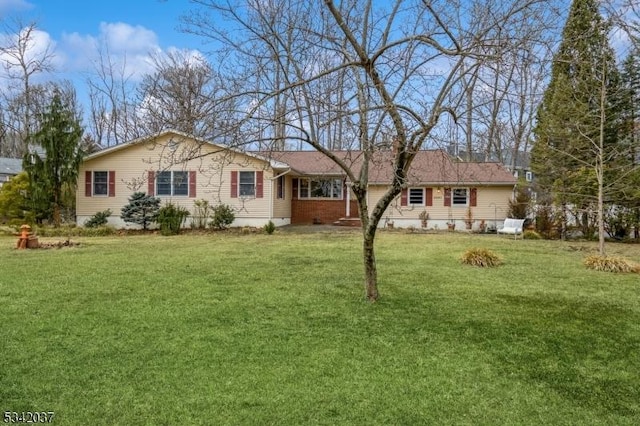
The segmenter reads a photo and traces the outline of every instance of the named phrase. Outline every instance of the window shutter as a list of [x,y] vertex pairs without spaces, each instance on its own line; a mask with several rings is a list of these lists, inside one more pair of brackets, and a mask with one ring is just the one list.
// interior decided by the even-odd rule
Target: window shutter
[[471,188],[470,193],[470,206],[474,206],[473,207],[477,206],[477,188]]
[[155,194],[155,172],[153,171],[149,171],[148,174],[148,194],[146,195],[152,196],[156,195]]
[[263,183],[264,175],[263,177],[264,172],[262,171],[256,171],[256,198],[263,198]]
[[444,206],[451,206],[451,197],[452,193],[451,188],[445,188],[444,191]]
[[238,172],[236,171],[231,171],[231,198],[237,198],[238,196]]
[[189,171],[189,197],[191,198],[195,198],[196,196],[196,171]]
[[298,182],[299,182],[298,178],[294,178],[293,180],[292,178],[292,199],[298,199]]
[[109,171],[108,174],[108,196],[111,197],[115,197],[115,190],[116,176],[115,178],[116,172],[114,171]]
[[426,188],[425,190],[426,194],[425,205],[428,206],[433,206],[433,188]]
[[91,197],[92,195],[92,171],[85,171],[85,196],[87,197]]
[[408,204],[408,190],[405,188],[401,190],[401,206],[407,206]]

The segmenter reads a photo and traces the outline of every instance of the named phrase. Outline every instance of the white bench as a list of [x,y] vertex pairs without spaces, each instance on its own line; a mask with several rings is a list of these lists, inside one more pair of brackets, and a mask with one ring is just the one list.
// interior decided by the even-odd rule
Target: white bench
[[520,219],[506,218],[502,227],[497,230],[498,235],[499,233],[507,234],[513,234],[515,240],[518,234],[523,234],[523,226],[525,219]]

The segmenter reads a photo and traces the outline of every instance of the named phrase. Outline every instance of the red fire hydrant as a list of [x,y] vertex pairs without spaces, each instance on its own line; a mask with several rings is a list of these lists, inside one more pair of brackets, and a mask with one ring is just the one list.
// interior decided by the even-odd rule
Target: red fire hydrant
[[28,245],[29,236],[30,236],[31,227],[27,224],[23,224],[20,228],[21,230],[21,234],[17,243],[17,248],[20,249],[26,249]]

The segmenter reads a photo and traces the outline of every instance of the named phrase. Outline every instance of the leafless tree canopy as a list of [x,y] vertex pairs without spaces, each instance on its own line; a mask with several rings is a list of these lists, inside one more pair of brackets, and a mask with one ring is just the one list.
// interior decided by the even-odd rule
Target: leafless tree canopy
[[[547,1],[523,0],[458,1],[452,0],[379,2],[354,0],[313,2],[297,0],[259,0],[237,1],[194,0],[200,7],[184,19],[186,29],[209,40],[216,49],[223,74],[233,81],[235,105],[233,127],[239,129],[237,143],[270,150],[307,146],[322,152],[342,168],[358,201],[364,236],[364,256],[367,296],[371,301],[377,298],[375,259],[372,248],[375,230],[385,210],[406,184],[406,178],[416,151],[437,144],[443,132],[442,116],[446,115],[455,121],[476,110],[475,100],[469,101],[467,94],[491,87],[495,89],[488,99],[480,99],[488,115],[487,129],[496,129],[500,119],[506,122],[505,105],[514,81],[530,71],[520,59],[532,54],[545,42],[543,29],[557,20]],[[370,168],[375,167],[376,151],[390,149],[393,144],[395,177],[388,191],[374,207],[367,204],[367,190]],[[359,166],[355,167],[335,149],[357,153]],[[515,132],[525,137],[527,125],[517,123]],[[514,70],[517,61],[523,67]]]

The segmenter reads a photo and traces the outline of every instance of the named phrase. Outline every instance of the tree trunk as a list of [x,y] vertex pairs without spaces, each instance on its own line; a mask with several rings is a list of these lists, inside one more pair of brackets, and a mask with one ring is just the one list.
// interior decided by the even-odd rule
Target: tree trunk
[[363,258],[365,278],[365,285],[366,297],[369,302],[377,302],[379,295],[377,285],[377,272],[374,247],[375,231],[376,231],[375,227],[368,227],[364,230],[363,247]]

